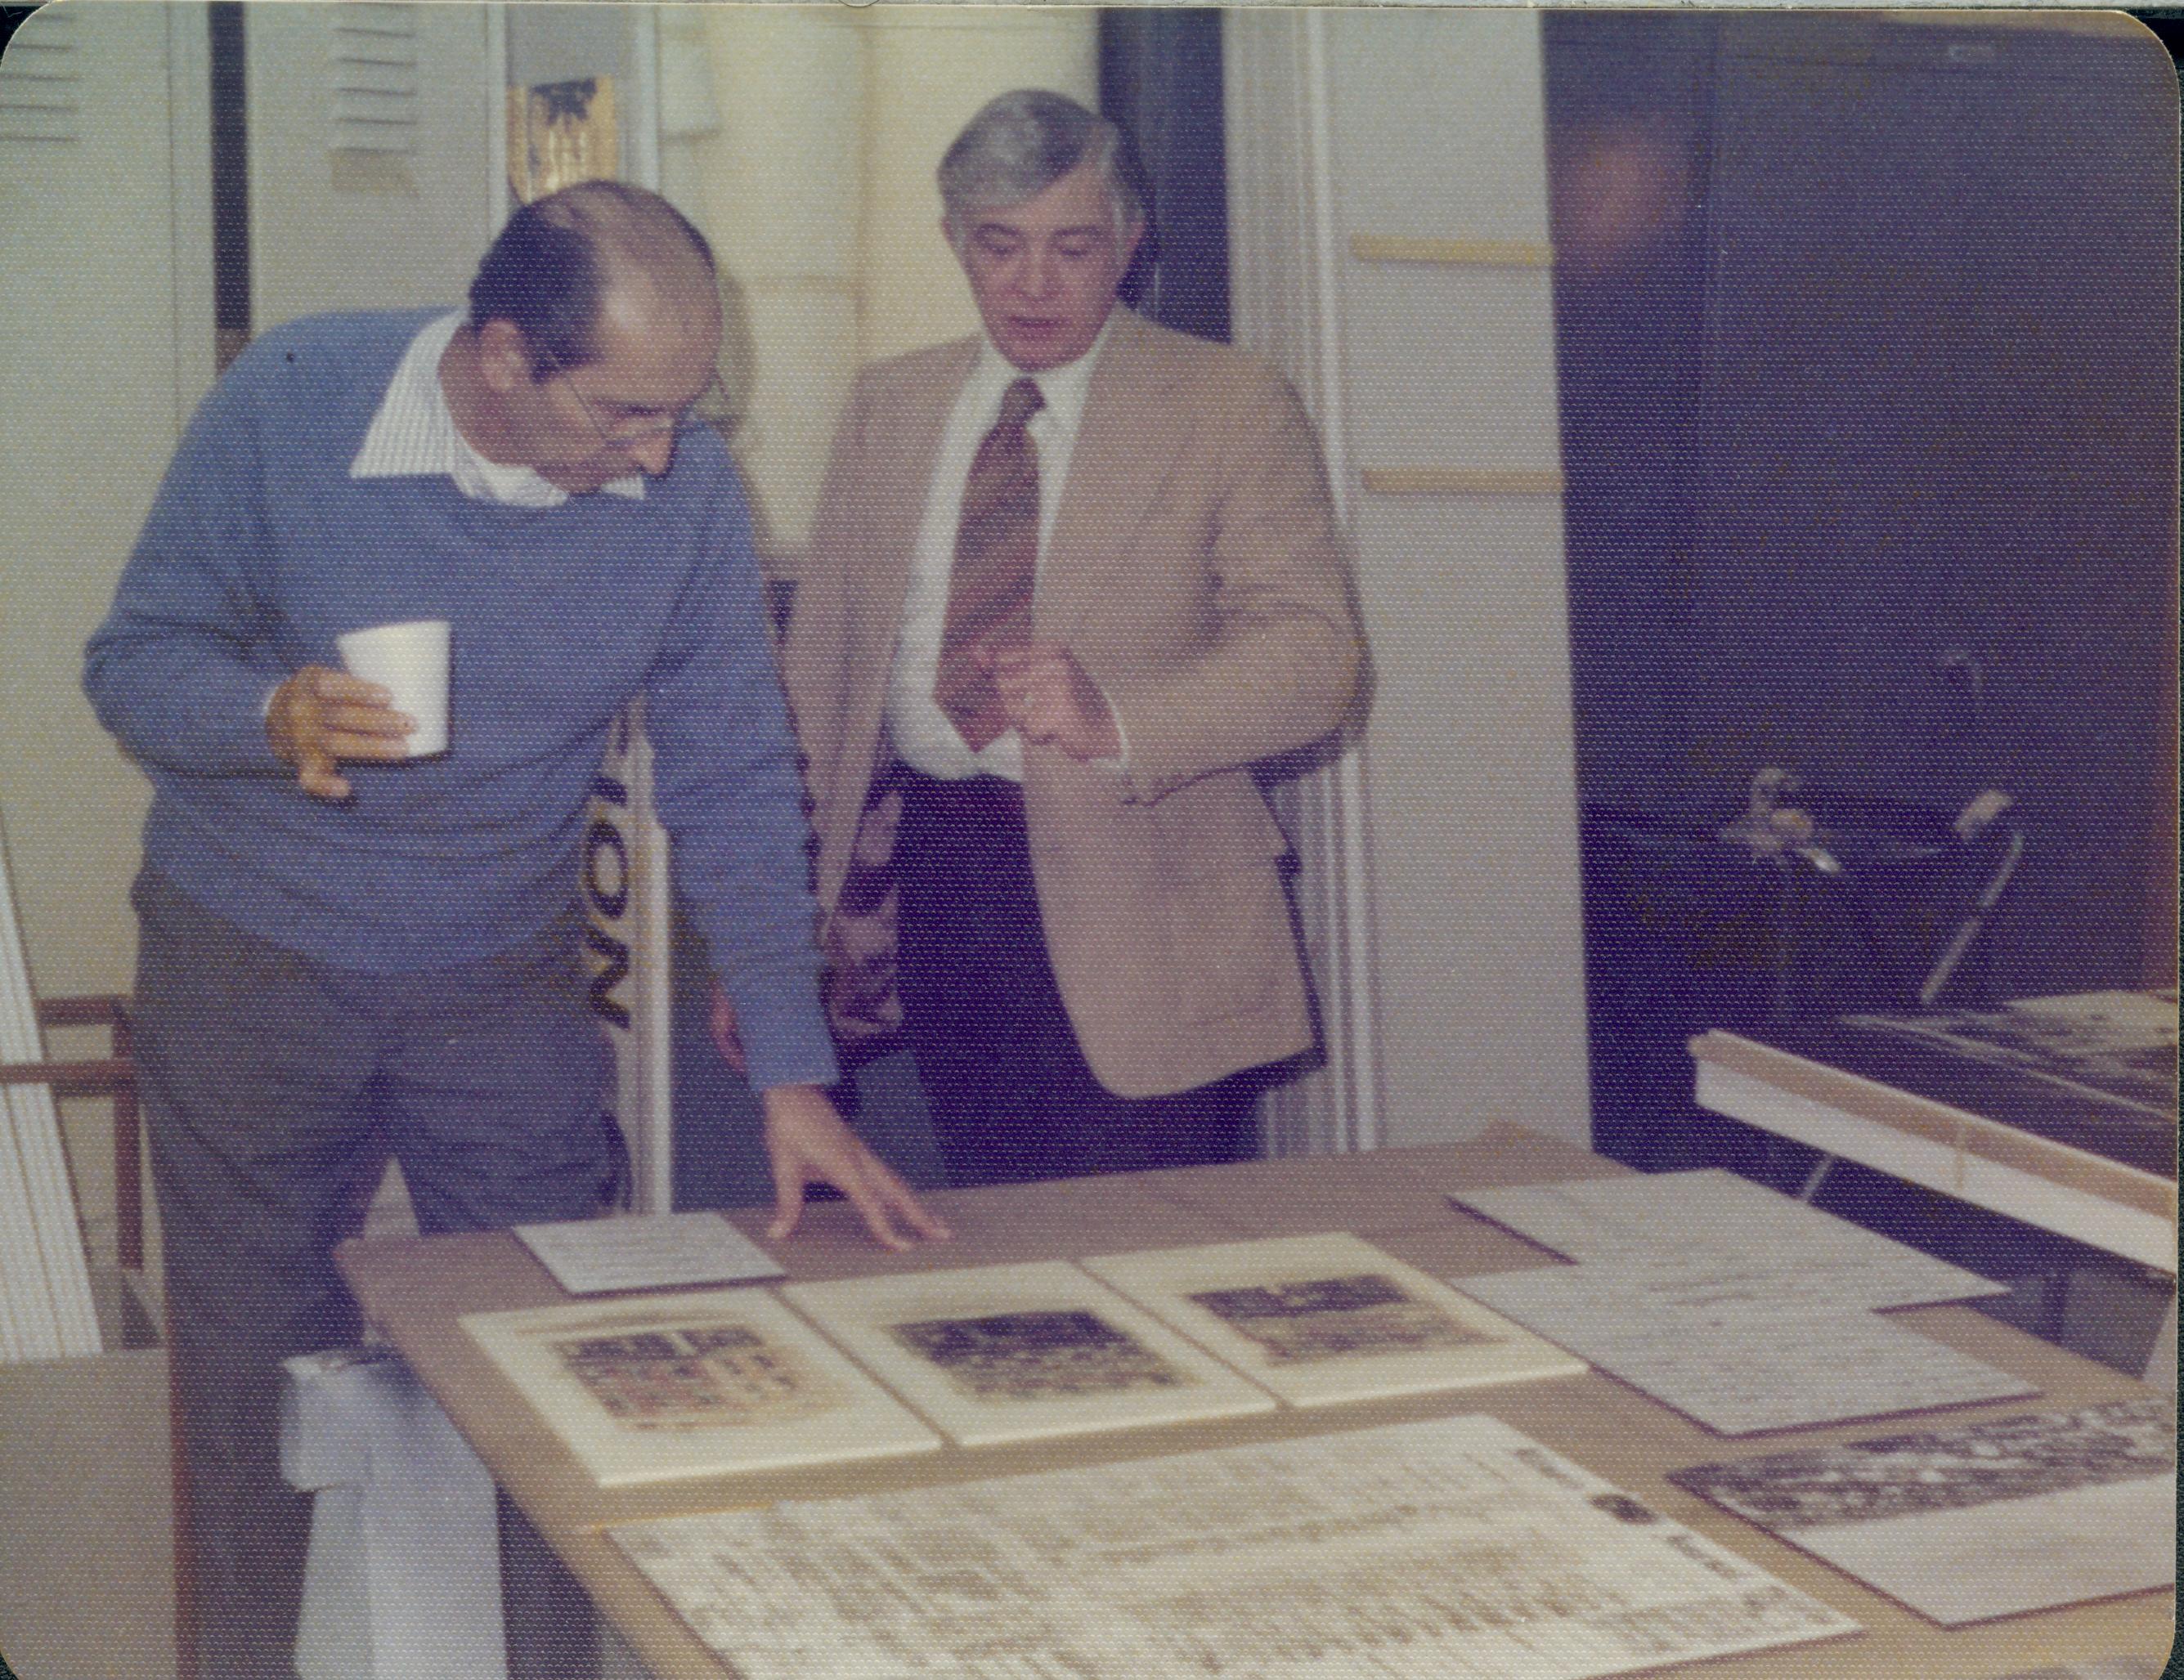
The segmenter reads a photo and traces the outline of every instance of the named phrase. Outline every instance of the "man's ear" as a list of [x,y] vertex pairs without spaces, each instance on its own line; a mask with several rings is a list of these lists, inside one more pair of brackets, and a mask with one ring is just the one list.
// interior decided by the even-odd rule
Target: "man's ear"
[[531,350],[525,335],[514,323],[501,318],[488,320],[477,331],[479,372],[484,383],[498,394],[506,394],[534,381]]

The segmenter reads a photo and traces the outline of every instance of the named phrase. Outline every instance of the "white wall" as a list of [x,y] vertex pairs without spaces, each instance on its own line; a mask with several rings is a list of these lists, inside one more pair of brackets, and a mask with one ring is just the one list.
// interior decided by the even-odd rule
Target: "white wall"
[[[41,997],[127,991],[132,982],[136,928],[126,902],[148,790],[96,721],[79,686],[82,644],[105,613],[116,578],[187,413],[212,377],[212,333],[203,8],[118,3],[42,9],[21,25],[0,67],[8,96],[74,108],[43,117],[14,108],[0,114],[0,316],[8,325],[6,353],[0,356],[0,816],[34,988]],[[66,1104],[71,1160],[94,1254],[111,1254],[113,1196],[103,1104]],[[54,1054],[103,1054],[87,1034],[50,1041]]]
[[1377,676],[1370,720],[1352,758],[1301,790],[1302,904],[1329,1013],[1331,1067],[1303,1093],[1293,1130],[1322,1148],[1413,1143],[1463,1138],[1500,1119],[1584,1143],[1590,1132],[1538,19],[1524,11],[1342,10],[1228,14],[1230,155],[1239,338],[1287,365],[1318,414],[1357,548],[1360,597]]
[[[100,620],[187,410],[210,379],[209,261],[203,214],[204,152],[176,145],[175,118],[192,114],[203,134],[202,8],[128,3],[41,10],[23,25],[0,66],[11,78],[39,76],[77,108],[64,131],[35,140],[21,120],[1,122],[0,153],[0,299],[9,336],[0,364],[0,407],[8,441],[0,457],[0,804],[35,983],[42,994],[126,989],[133,961],[133,924],[121,895],[135,863],[145,786],[98,725],[79,688],[82,644]],[[188,337],[177,334],[178,278],[198,286],[203,305]],[[199,84],[192,98],[185,58],[195,47]]]

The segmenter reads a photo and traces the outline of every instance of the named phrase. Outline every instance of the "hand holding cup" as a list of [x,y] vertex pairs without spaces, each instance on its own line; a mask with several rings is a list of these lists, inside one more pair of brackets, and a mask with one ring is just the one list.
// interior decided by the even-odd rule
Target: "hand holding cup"
[[344,759],[391,763],[447,749],[448,626],[443,621],[377,627],[337,638],[348,671],[313,665],[300,670],[276,689],[265,716],[268,739],[276,755],[297,766],[298,786],[313,796],[336,802],[348,798],[353,789],[337,767]]

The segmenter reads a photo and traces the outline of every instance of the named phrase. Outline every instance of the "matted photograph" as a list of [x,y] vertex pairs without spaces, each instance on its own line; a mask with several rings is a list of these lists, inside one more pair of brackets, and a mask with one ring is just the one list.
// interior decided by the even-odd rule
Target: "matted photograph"
[[1305,1406],[1580,1373],[1585,1362],[1352,1234],[1327,1233],[1096,1257],[1082,1263],[1089,1271],[1295,1405]]
[[1084,1272],[1065,1262],[1052,1261],[784,1286],[783,1295],[953,1440],[972,1446],[1272,1410],[1276,1399]]
[[465,1316],[462,1325],[601,1485],[608,1486],[890,1455],[937,1448],[939,1439],[768,1293],[745,1289],[606,1305],[596,1303]]

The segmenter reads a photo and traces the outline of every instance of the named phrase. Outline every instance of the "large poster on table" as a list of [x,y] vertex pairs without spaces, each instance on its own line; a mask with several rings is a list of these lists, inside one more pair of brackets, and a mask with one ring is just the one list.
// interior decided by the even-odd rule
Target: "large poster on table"
[[634,1211],[666,1211],[671,1204],[669,900],[666,838],[651,815],[652,753],[643,732],[641,707],[633,705],[616,723],[589,803],[582,851],[582,891],[588,917],[586,940],[590,1003],[615,1048],[617,1068],[610,1111],[628,1146],[631,1171],[626,1200]]

